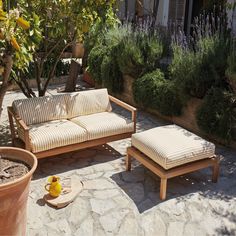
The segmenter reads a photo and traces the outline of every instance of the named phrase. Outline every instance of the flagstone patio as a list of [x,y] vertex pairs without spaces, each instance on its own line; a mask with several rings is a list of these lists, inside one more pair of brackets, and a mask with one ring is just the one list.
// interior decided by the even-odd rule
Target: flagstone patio
[[[110,143],[106,145],[61,155],[54,157],[40,160],[38,167],[31,184],[30,194],[28,204],[28,214],[27,235],[34,236],[56,235],[60,236],[69,235],[81,236],[100,235],[138,235],[158,236],[167,235],[173,236],[184,235],[236,235],[236,151],[228,148],[217,146],[217,153],[222,155],[220,177],[217,184],[211,183],[211,171],[207,169],[171,179],[168,183],[167,200],[162,202],[159,199],[159,178],[135,161],[135,168],[130,172],[125,171],[124,160],[126,149],[130,144],[130,139]],[[49,175],[58,175],[62,177],[68,177],[79,176],[84,185],[83,190],[73,203],[62,209],[55,209],[44,203],[43,196],[45,192],[43,188]],[[6,106],[11,104],[12,100],[24,97],[20,92],[10,92],[5,96],[4,107],[0,130],[0,145],[10,145]],[[139,111],[138,115],[137,132],[166,124],[149,114]],[[117,111],[127,117],[128,113],[115,107]],[[56,93],[55,89],[51,89],[50,93]]]

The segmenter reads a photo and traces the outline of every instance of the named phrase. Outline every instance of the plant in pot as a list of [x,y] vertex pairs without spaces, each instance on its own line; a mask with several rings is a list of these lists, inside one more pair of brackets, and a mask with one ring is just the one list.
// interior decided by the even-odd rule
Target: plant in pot
[[0,147],[0,235],[13,235],[22,236],[26,235],[26,216],[27,202],[29,191],[29,186],[31,178],[37,166],[37,158],[31,153],[25,150],[17,148],[5,147]]
[[[35,156],[29,152],[22,149],[7,147],[0,147],[0,235],[17,235],[21,236],[26,234],[26,207],[28,196],[31,177],[37,166],[37,160]],[[39,38],[40,33],[37,27],[40,24],[37,16],[28,14],[23,9],[20,13],[18,9],[9,9],[5,10],[9,4],[5,1],[5,6],[1,0],[0,1],[0,82],[0,117],[4,96],[10,84],[10,82],[19,71],[24,70],[28,67],[29,62],[32,58],[32,54],[36,47],[36,43]],[[24,20],[26,16],[29,21]],[[36,25],[36,27],[31,27]]]

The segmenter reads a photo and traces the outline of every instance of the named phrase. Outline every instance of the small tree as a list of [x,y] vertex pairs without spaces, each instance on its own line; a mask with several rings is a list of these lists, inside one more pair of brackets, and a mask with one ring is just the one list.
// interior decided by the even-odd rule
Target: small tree
[[[0,83],[0,118],[1,116],[2,106],[4,97],[8,88],[11,83],[11,81],[15,76],[15,71],[21,71],[27,70],[29,63],[32,59],[32,53],[35,51],[37,42],[40,40],[40,32],[38,28],[39,20],[37,15],[33,14],[31,18],[26,11],[20,11],[16,8],[5,12],[2,0],[0,0]],[[24,20],[25,17],[28,21]]]
[[[105,0],[87,0],[79,1],[75,0],[65,1],[61,0],[55,1],[38,0],[26,2],[23,0],[18,0],[18,6],[32,12],[40,12],[41,26],[43,30],[43,39],[38,50],[34,55],[33,60],[33,73],[37,81],[38,95],[40,96],[44,96],[50,81],[54,76],[57,65],[61,59],[64,52],[70,48],[75,41],[83,41],[84,36],[95,22],[101,21],[110,23],[116,20],[116,17],[113,11],[113,8],[116,3],[116,0],[107,1]],[[26,78],[30,78],[30,75],[26,73],[22,75],[22,73],[18,73],[19,78],[18,80],[20,85],[24,92],[28,97],[35,96],[35,94],[30,93]],[[48,72],[45,72],[45,66],[49,61],[53,62],[51,67]]]

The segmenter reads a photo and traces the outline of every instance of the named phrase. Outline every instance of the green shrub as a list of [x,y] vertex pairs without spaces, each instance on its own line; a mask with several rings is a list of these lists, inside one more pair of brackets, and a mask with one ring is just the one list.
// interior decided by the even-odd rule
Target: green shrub
[[222,90],[218,88],[212,88],[205,97],[202,105],[199,109],[197,113],[197,119],[198,125],[202,130],[208,134],[217,136],[229,142],[232,138],[232,129],[234,121],[236,115],[234,110],[236,106],[235,97],[231,93]]
[[101,66],[102,63],[105,55],[106,53],[106,47],[101,45],[97,45],[99,46],[95,46],[90,52],[88,56],[88,70],[91,75],[96,82],[100,84],[102,83]]
[[59,61],[56,68],[55,75],[57,77],[67,75],[69,75],[69,71],[71,62],[67,60],[68,61],[66,61],[62,59],[62,60]]
[[231,88],[234,93],[236,93],[236,39],[231,39],[230,48],[230,52],[227,59],[227,68],[226,73],[227,79]]
[[176,80],[182,89],[184,93],[197,98],[203,98],[212,86],[219,86],[224,75],[227,64],[226,62],[226,58],[228,47],[226,42],[224,46],[222,39],[216,36],[206,37],[198,41],[195,51],[188,49],[183,49],[179,46],[174,46],[173,51],[173,59],[172,63],[170,67],[170,72],[172,79]]
[[122,92],[123,88],[123,78],[117,60],[117,56],[119,55],[118,46],[123,38],[126,34],[127,30],[123,29],[124,30],[119,31],[118,27],[113,27],[115,28],[110,28],[106,33],[105,31],[103,36],[100,36],[100,40],[97,43],[91,50],[88,56],[88,67],[89,71],[95,80],[97,82],[101,84],[109,89],[113,92],[118,92],[118,93]]
[[141,51],[137,44],[136,45],[135,39],[131,39],[130,35],[129,37],[126,37],[120,42],[119,47],[119,52],[121,52],[117,55],[117,59],[119,66],[120,69],[123,74],[127,74],[135,78],[139,77],[141,74],[143,70],[144,65],[143,56]]
[[159,67],[160,67],[160,61],[163,56],[164,48],[163,42],[159,39],[158,35],[149,36],[145,35],[137,35],[138,47],[140,48],[142,56],[143,56],[144,68],[144,73],[152,71]]
[[155,108],[160,111],[163,115],[172,116],[172,115],[177,116],[181,115],[183,106],[183,101],[179,93],[177,86],[171,81],[166,80],[164,83],[160,84],[161,85],[157,88],[156,93],[154,105],[154,109]]
[[135,33],[130,33],[123,38],[119,44],[119,53],[117,58],[119,65],[120,69],[123,74],[128,74],[133,77],[137,78],[146,73],[154,70],[159,67],[161,58],[163,54],[163,44],[156,34],[154,38],[154,36],[148,36],[139,31]]
[[130,24],[118,26],[104,30],[102,35],[95,39],[94,38],[98,32],[98,27],[94,27],[94,32],[89,33],[89,36],[93,38],[89,44],[89,37],[86,38],[86,49],[89,49],[88,61],[88,68],[95,81],[109,88],[114,92],[122,92],[123,88],[123,74],[128,74],[135,78],[137,78],[147,72],[152,71],[159,67],[160,62],[163,52],[163,44],[158,35],[145,32],[139,28],[135,28]]
[[[227,56],[229,52],[229,39],[226,37],[221,36],[217,34],[214,35],[210,37],[206,37],[200,40],[199,41],[197,47],[202,60],[204,65],[211,65],[212,69],[213,67],[214,69],[217,74],[219,78],[223,78],[225,74],[225,71],[227,67]],[[216,78],[216,82],[218,82],[217,80]]]
[[136,102],[144,107],[149,107],[157,110],[164,115],[180,115],[182,110],[183,104],[175,85],[172,81],[166,80],[163,73],[159,69],[155,71],[145,75],[137,79],[134,83],[133,89],[134,93],[134,98]]
[[[67,75],[69,74],[70,64],[71,62],[67,60],[61,59],[58,63],[55,71],[54,76],[58,77],[62,76]],[[43,78],[47,78],[47,77],[55,62],[55,60],[51,58],[50,58],[46,61],[42,75]],[[30,63],[29,65],[28,72],[28,77],[31,79],[35,79],[36,75],[35,74],[35,65],[34,63]]]
[[158,88],[158,84],[163,83],[164,83],[164,74],[159,70],[157,70],[151,73],[147,74],[146,74],[136,80],[135,81],[133,85],[133,93],[135,102],[145,107],[147,106],[152,107],[153,107],[155,92],[157,86]]
[[116,58],[113,52],[114,51],[116,50],[114,48],[113,51],[109,51],[108,53],[104,55],[101,66],[101,77],[103,81],[103,86],[107,87],[109,89],[113,92],[116,92],[121,93],[123,90],[123,77],[121,72],[119,69],[118,62],[117,64]]

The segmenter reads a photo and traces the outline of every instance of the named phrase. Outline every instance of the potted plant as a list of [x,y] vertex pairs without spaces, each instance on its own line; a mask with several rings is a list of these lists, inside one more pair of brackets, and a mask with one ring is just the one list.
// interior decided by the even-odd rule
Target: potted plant
[[83,69],[83,81],[84,81],[90,85],[93,86],[95,86],[95,82],[93,78],[92,78],[90,73],[89,73],[87,69]]
[[[17,148],[5,147],[0,147],[0,235],[13,235],[22,236],[26,234],[26,218],[27,202],[29,191],[29,187],[31,178],[37,166],[37,158],[31,153],[25,150]],[[21,176],[15,177],[18,175],[17,171],[22,173],[22,168],[29,169]]]
[[72,57],[77,58],[83,58],[84,54],[84,46],[82,42],[75,42],[73,43],[72,54],[73,54]]

